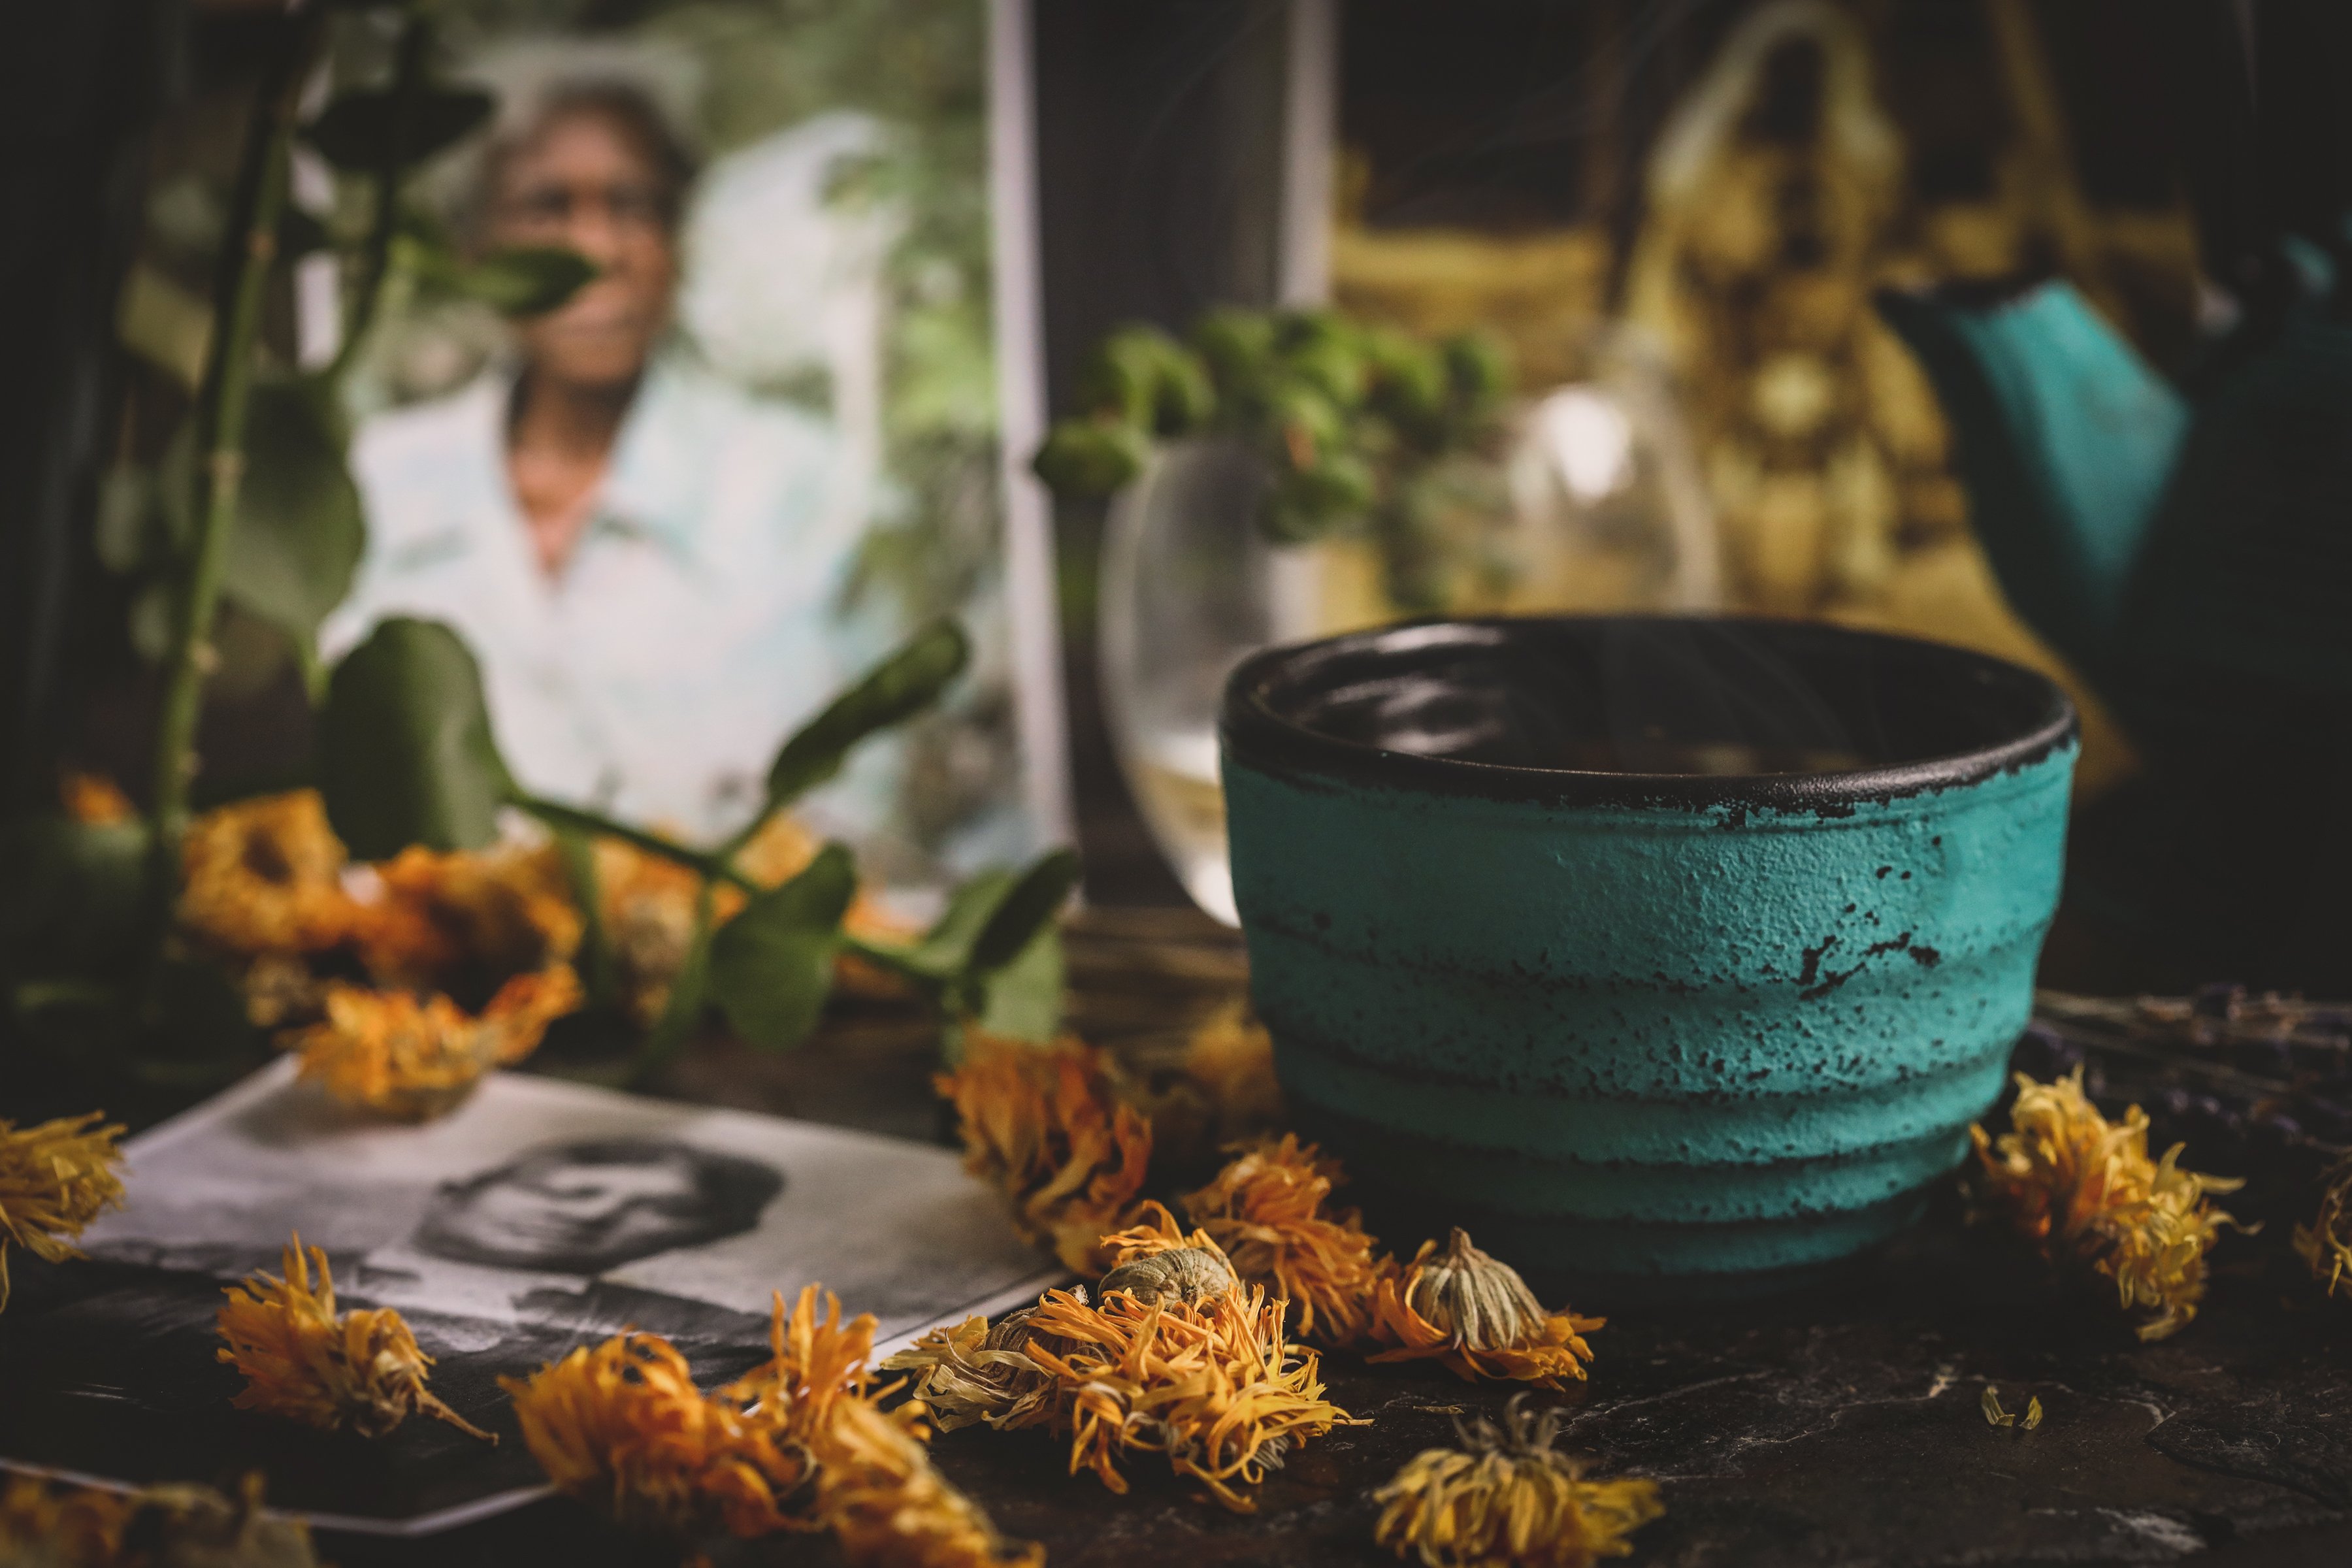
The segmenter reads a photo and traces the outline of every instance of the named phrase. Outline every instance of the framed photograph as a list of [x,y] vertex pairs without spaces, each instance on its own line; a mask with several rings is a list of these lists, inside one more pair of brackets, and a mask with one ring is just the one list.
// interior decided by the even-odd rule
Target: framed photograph
[[[480,663],[499,745],[527,787],[699,838],[724,834],[750,813],[777,741],[916,626],[953,616],[972,637],[972,673],[946,709],[874,748],[802,808],[817,830],[854,842],[869,874],[901,889],[1027,856],[1063,835],[1067,816],[1048,515],[1024,465],[1040,424],[1024,0],[846,0],[816,7],[763,0],[485,0],[440,17],[427,45],[436,90],[486,103],[478,126],[436,156],[410,189],[390,288],[343,386],[367,541],[351,594],[320,631],[330,661],[387,616],[422,616],[455,626]],[[562,304],[531,314],[438,282],[446,268],[533,249],[572,252],[594,271]],[[328,70],[336,89],[392,79],[411,39],[398,20],[361,12],[336,31]],[[302,356],[330,363],[352,331],[331,258],[295,291]],[[312,136],[295,169],[296,195],[327,222],[363,181],[331,176]]]

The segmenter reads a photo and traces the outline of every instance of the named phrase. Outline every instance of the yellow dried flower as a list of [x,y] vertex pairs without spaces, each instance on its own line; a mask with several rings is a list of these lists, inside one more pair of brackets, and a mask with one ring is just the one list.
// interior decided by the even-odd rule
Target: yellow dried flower
[[[233,1401],[237,1407],[277,1415],[327,1431],[347,1427],[371,1437],[388,1434],[413,1412],[425,1413],[477,1437],[494,1442],[496,1438],[465,1420],[425,1386],[432,1359],[422,1352],[403,1317],[391,1308],[338,1312],[331,1273],[323,1248],[303,1249],[297,1234],[284,1251],[284,1279],[257,1273],[228,1290],[216,1323],[226,1346],[215,1354],[246,1376],[248,1384]],[[310,1275],[313,1267],[319,1278],[314,1290]]]
[[22,1129],[0,1120],[0,1310],[5,1310],[10,1291],[6,1253],[11,1243],[23,1245],[42,1259],[53,1263],[84,1256],[71,1244],[106,1206],[121,1206],[123,1187],[116,1169],[122,1157],[117,1142],[125,1129],[118,1124],[101,1125],[103,1114],[96,1111],[55,1120]]
[[183,843],[184,882],[179,911],[181,926],[202,941],[236,955],[310,952],[334,947],[352,936],[357,908],[341,883],[346,851],[329,826],[322,800],[313,789],[243,800],[204,815],[190,825]]
[[551,846],[502,846],[480,852],[438,852],[413,846],[393,859],[372,867],[375,896],[355,905],[352,935],[367,973],[380,985],[456,994],[475,1003],[514,975],[570,961],[577,951],[584,929],[559,856]]
[[865,1398],[837,1402],[809,1440],[817,1461],[815,1510],[853,1568],[1044,1568],[1045,1552],[1035,1543],[1010,1542],[999,1534],[982,1509],[939,1476],[925,1447],[924,1405],[911,1402],[887,1413]]
[[2325,1175],[2318,1209],[2311,1225],[2296,1226],[2292,1237],[2292,1247],[2308,1267],[2315,1280],[2323,1281],[2326,1294],[2332,1297],[2341,1290],[2349,1298],[2352,1293],[2352,1155],[2339,1160]]
[[1222,1007],[1195,1028],[1190,1036],[1183,1062],[1183,1073],[1202,1086],[1214,1109],[1221,1141],[1233,1143],[1270,1131],[1284,1121],[1284,1097],[1275,1071],[1270,1034],[1250,1013],[1245,1001],[1238,999]]
[[130,799],[112,779],[102,774],[81,772],[67,772],[60,780],[60,803],[68,817],[85,826],[101,826],[121,825],[131,821],[137,814]]
[[444,994],[421,998],[404,991],[379,991],[338,982],[326,987],[323,1019],[291,1035],[287,1047],[299,1057],[300,1077],[316,1079],[340,1100],[416,1121],[442,1114],[461,1101],[488,1070],[523,1059],[537,1047],[551,1022],[582,1005],[583,993],[576,974],[568,963],[557,963],[541,972],[517,975],[502,985],[478,1017],[468,1016]]
[[30,1477],[16,1478],[0,1488],[0,1561],[15,1568],[163,1568],[166,1565],[215,1565],[218,1568],[318,1568],[308,1528],[299,1521],[273,1518],[264,1511],[261,1477],[248,1475],[235,1500],[207,1487],[191,1484],[161,1485],[122,1494],[88,1487],[52,1486]]
[[1205,1187],[1181,1199],[1188,1216],[1219,1246],[1244,1280],[1265,1286],[1271,1295],[1292,1302],[1298,1333],[1335,1346],[1349,1344],[1366,1333],[1379,1267],[1374,1255],[1375,1238],[1363,1231],[1357,1210],[1327,1207],[1331,1192],[1344,1178],[1336,1162],[1321,1158],[1314,1145],[1301,1145],[1294,1133],[1270,1141],[1231,1160]]
[[0,1562],[29,1568],[108,1568],[118,1561],[124,1529],[134,1508],[132,1497],[88,1487],[54,1487],[37,1478],[18,1475],[0,1486]]
[[511,1399],[526,1443],[556,1489],[598,1510],[625,1528],[698,1534],[720,1529],[745,1538],[807,1525],[787,1504],[808,1480],[808,1455],[727,1399],[707,1396],[696,1387],[684,1357],[656,1334],[626,1333],[572,1352],[527,1379],[500,1378]]
[[2020,1415],[2004,1409],[1994,1385],[1987,1384],[1980,1396],[1980,1406],[1988,1425],[2003,1428],[2016,1426],[2028,1433],[2037,1429],[2043,1420],[2044,1412],[2038,1396],[2030,1396],[2028,1406],[2021,1420]]
[[1105,1264],[1097,1240],[1126,1219],[1146,1176],[1151,1148],[1150,1122],[1132,1108],[1117,1100],[1103,1055],[1072,1037],[1042,1048],[975,1032],[967,1035],[962,1065],[933,1080],[940,1093],[954,1101],[959,1116],[967,1172],[999,1185],[1012,1205],[1015,1224],[1026,1239],[1051,1246],[1056,1257],[1076,1272],[1097,1274]]
[[1034,1305],[1007,1313],[993,1325],[975,1315],[957,1326],[936,1329],[882,1363],[885,1370],[918,1373],[912,1394],[929,1408],[941,1431],[950,1431],[980,1423],[1012,1430],[1050,1420],[1058,1386],[1053,1378],[1024,1352],[1034,1336]]
[[1382,1508],[1375,1540],[1402,1556],[1413,1552],[1428,1568],[1589,1568],[1600,1559],[1631,1554],[1630,1533],[1663,1514],[1655,1482],[1640,1479],[1587,1481],[1580,1463],[1554,1450],[1559,1410],[1531,1415],[1523,1393],[1509,1401],[1500,1427],[1482,1416],[1470,1427],[1455,1423],[1462,1447],[1423,1450],[1373,1495]]
[[1592,1354],[1582,1334],[1604,1327],[1606,1320],[1546,1310],[1515,1269],[1475,1247],[1466,1232],[1455,1226],[1442,1251],[1433,1241],[1423,1243],[1412,1264],[1375,1281],[1371,1337],[1392,1347],[1367,1358],[1377,1363],[1433,1357],[1465,1379],[1517,1380],[1559,1390],[1563,1375],[1583,1380]]
[[2147,1151],[2147,1119],[2138,1105],[2129,1107],[2121,1124],[2111,1124],[2087,1099],[2079,1066],[2070,1077],[2042,1085],[2020,1073],[2010,1131],[1994,1140],[1978,1124],[1969,1129],[1980,1166],[1974,1196],[1979,1213],[2000,1217],[2053,1264],[2084,1268],[2113,1281],[2125,1311],[2144,1309],[2152,1314],[2136,1327],[2143,1342],[2166,1338],[2193,1320],[2206,1286],[2206,1254],[2231,1216],[2214,1208],[2204,1194],[2234,1191],[2243,1183],[2178,1169],[2180,1144],[2152,1161]]
[[1197,1479],[1219,1503],[1239,1513],[1255,1510],[1242,1489],[1257,1485],[1296,1443],[1349,1418],[1324,1397],[1317,1356],[1284,1339],[1284,1307],[1253,1287],[1192,1304],[1173,1297],[1147,1304],[1121,1289],[1091,1305],[1081,1291],[1048,1291],[1033,1315],[1025,1354],[1060,1384],[1050,1424],[1071,1437],[1071,1470],[1090,1469],[1115,1493],[1127,1490],[1118,1462],[1128,1452],[1163,1453],[1174,1473]]

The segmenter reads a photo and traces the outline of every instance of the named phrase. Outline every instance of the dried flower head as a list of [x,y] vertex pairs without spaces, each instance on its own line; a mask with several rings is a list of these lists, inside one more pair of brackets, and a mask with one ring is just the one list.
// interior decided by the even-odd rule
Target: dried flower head
[[264,1511],[261,1477],[249,1474],[234,1500],[208,1487],[188,1484],[156,1486],[126,1494],[83,1487],[56,1486],[22,1476],[0,1487],[0,1562],[18,1568],[317,1568],[309,1531],[301,1521],[271,1517]]
[[2144,1342],[2166,1338],[2193,1320],[2206,1287],[2206,1253],[2231,1216],[2214,1208],[2204,1194],[2234,1191],[2243,1183],[2178,1169],[2179,1144],[2153,1161],[2147,1151],[2147,1119],[2137,1104],[2128,1108],[2121,1124],[2111,1124],[2085,1097],[2079,1066],[2070,1077],[2042,1085],[2020,1073],[2010,1131],[1994,1140],[1978,1124],[1970,1129],[1979,1164],[1974,1194],[1977,1211],[2011,1226],[2053,1264],[2081,1268],[2114,1282],[2122,1309],[2150,1313],[2136,1329]]
[[551,846],[501,845],[484,851],[437,852],[417,846],[372,868],[372,896],[354,904],[353,940],[367,973],[379,985],[453,994],[474,1005],[510,977],[569,961],[577,951],[584,929],[559,855]]
[[328,823],[322,800],[316,791],[304,790],[236,802],[198,817],[188,828],[183,846],[184,882],[178,916],[184,930],[214,947],[239,955],[317,952],[338,945],[352,936],[357,910],[340,879],[347,855]]
[[571,965],[558,963],[541,971],[516,975],[501,985],[479,1016],[469,1016],[445,994],[424,996],[333,982],[326,988],[322,1019],[293,1034],[287,1044],[299,1058],[299,1076],[318,1080],[340,1100],[416,1121],[444,1113],[461,1101],[489,1069],[521,1060],[538,1047],[550,1023],[581,1005],[583,992]]
[[7,1256],[10,1244],[24,1245],[37,1257],[52,1263],[83,1256],[72,1243],[106,1206],[121,1206],[124,1189],[117,1171],[122,1156],[117,1143],[124,1127],[102,1123],[102,1113],[91,1112],[20,1128],[0,1120],[0,1310],[5,1310],[9,1295]]
[[976,1315],[957,1325],[934,1330],[882,1363],[884,1370],[916,1373],[912,1394],[927,1406],[942,1432],[979,1424],[1012,1429],[1048,1421],[1058,1385],[1025,1352],[1035,1336],[1034,1306],[1009,1312],[993,1324]]
[[625,1528],[694,1535],[719,1530],[745,1538],[807,1525],[793,1502],[808,1479],[812,1461],[769,1422],[752,1420],[734,1401],[700,1393],[683,1356],[660,1336],[625,1332],[593,1348],[581,1347],[527,1379],[502,1378],[528,1447],[555,1489],[599,1510]]
[[1071,1437],[1071,1472],[1089,1468],[1114,1492],[1127,1489],[1118,1461],[1130,1452],[1163,1454],[1174,1473],[1198,1479],[1217,1501],[1236,1512],[1254,1510],[1242,1489],[1257,1485],[1296,1443],[1349,1418],[1324,1397],[1316,1354],[1292,1346],[1284,1337],[1284,1305],[1254,1289],[1232,1290],[1195,1304],[1171,1298],[1147,1304],[1124,1289],[1089,1304],[1083,1292],[1048,1291],[1034,1312],[1025,1353],[1059,1384],[1049,1424]]
[[974,1033],[967,1036],[962,1064],[934,1079],[938,1091],[953,1101],[959,1115],[967,1171],[1000,1186],[1012,1205],[1015,1223],[1025,1238],[1048,1245],[1074,1272],[1098,1273],[1106,1262],[1096,1243],[1127,1217],[1145,1178],[1151,1148],[1150,1124],[1132,1108],[1118,1101],[1103,1055],[1071,1037],[1045,1048]]
[[1428,1568],[1589,1568],[1600,1559],[1631,1554],[1630,1533],[1664,1513],[1654,1481],[1637,1479],[1588,1482],[1580,1464],[1553,1448],[1560,1412],[1530,1413],[1524,1394],[1512,1397],[1500,1426],[1482,1417],[1467,1427],[1456,1421],[1461,1447],[1425,1449],[1373,1495],[1382,1508],[1375,1539],[1402,1556],[1412,1551]]
[[225,1345],[216,1357],[244,1373],[248,1384],[233,1401],[237,1407],[274,1415],[324,1430],[350,1428],[366,1436],[383,1436],[415,1411],[428,1414],[476,1437],[495,1442],[495,1437],[467,1422],[425,1387],[431,1358],[423,1353],[401,1314],[388,1308],[339,1312],[324,1249],[303,1249],[298,1234],[284,1250],[284,1279],[257,1273],[228,1290],[216,1322]]
[[1109,1267],[1097,1286],[1097,1296],[1125,1289],[1147,1305],[1164,1299],[1195,1305],[1237,1289],[1240,1283],[1229,1259],[1204,1229],[1185,1233],[1167,1206],[1155,1200],[1147,1200],[1139,1206],[1134,1226],[1099,1237],[1097,1251]]
[[2311,1225],[2295,1226],[2292,1238],[2293,1247],[2330,1297],[2341,1291],[2352,1299],[2352,1156],[2347,1156],[2332,1166],[2324,1178],[2318,1208]]
[[1336,1163],[1321,1158],[1314,1145],[1301,1145],[1294,1133],[1268,1142],[1231,1160],[1205,1187],[1181,1199],[1188,1216],[1219,1245],[1243,1280],[1265,1286],[1272,1296],[1292,1302],[1298,1334],[1335,1345],[1349,1344],[1366,1333],[1379,1267],[1374,1252],[1375,1238],[1363,1231],[1357,1210],[1328,1207],[1330,1193],[1344,1178]]
[[1376,1363],[1433,1357],[1464,1378],[1515,1379],[1558,1390],[1564,1376],[1583,1380],[1592,1354],[1582,1334],[1604,1326],[1606,1320],[1546,1310],[1516,1270],[1472,1245],[1468,1233],[1454,1226],[1444,1249],[1427,1241],[1402,1273],[1385,1273],[1375,1284],[1370,1333],[1390,1348],[1369,1357]]
[[816,1513],[833,1532],[846,1562],[857,1568],[1044,1568],[1043,1547],[1003,1539],[980,1507],[938,1475],[925,1448],[924,1405],[912,1402],[887,1412],[861,1397],[837,1403],[810,1438],[816,1462]]
[[1184,1074],[1202,1086],[1214,1110],[1219,1138],[1225,1142],[1237,1142],[1268,1133],[1284,1120],[1284,1097],[1275,1071],[1271,1039],[1267,1029],[1250,1014],[1246,1002],[1236,998],[1199,1025],[1191,1034],[1183,1060]]
[[67,772],[60,779],[60,803],[67,816],[79,823],[95,826],[113,826],[131,822],[137,815],[133,805],[113,779],[102,774],[81,772]]

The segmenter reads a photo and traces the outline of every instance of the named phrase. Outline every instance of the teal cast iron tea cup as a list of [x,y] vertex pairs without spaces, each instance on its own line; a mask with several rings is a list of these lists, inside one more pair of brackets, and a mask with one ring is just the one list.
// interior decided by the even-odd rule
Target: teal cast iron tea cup
[[1412,624],[1259,653],[1231,677],[1220,721],[1231,859],[1255,993],[1295,1121],[1345,1162],[1369,1210],[1400,1247],[1459,1223],[1497,1255],[1547,1278],[1750,1279],[1846,1257],[1904,1226],[1966,1150],[1966,1129],[1999,1095],[2011,1047],[2028,1020],[2037,954],[2056,905],[2077,725],[2065,697],[2042,675],[1955,647],[1811,624],[1660,617],[1570,617]]

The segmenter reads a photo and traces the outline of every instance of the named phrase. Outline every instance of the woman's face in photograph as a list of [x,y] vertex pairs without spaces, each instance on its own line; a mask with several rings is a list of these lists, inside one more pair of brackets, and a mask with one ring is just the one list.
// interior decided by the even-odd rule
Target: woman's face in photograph
[[670,208],[671,194],[635,138],[602,112],[561,112],[505,158],[499,174],[489,229],[496,246],[555,246],[573,249],[599,267],[599,274],[562,309],[520,323],[520,333],[533,373],[583,386],[612,387],[635,379],[668,321],[677,269]]

